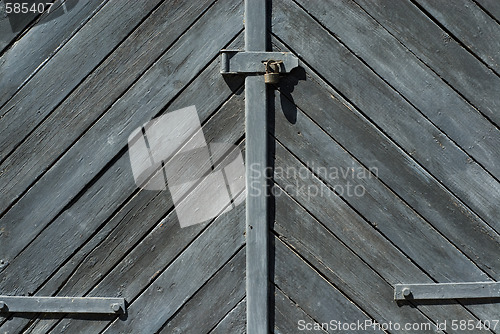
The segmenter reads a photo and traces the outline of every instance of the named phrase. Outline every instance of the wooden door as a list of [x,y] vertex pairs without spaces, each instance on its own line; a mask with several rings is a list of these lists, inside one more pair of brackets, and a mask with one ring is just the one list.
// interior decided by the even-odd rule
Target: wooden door
[[0,314],[0,333],[229,333],[245,327],[245,295],[244,204],[203,224],[180,228],[169,191],[140,190],[134,182],[127,144],[128,135],[155,117],[192,105],[196,106],[207,142],[228,142],[244,147],[244,117],[243,78],[223,78],[219,72],[219,50],[243,46],[243,1],[113,1],[81,0],[66,13],[55,17],[45,13],[31,21],[18,33],[12,32],[0,57],[1,152],[0,295],[71,296],[124,297],[129,305],[124,316],[44,314]]
[[[463,331],[472,333],[487,332],[480,324],[497,323],[500,306],[498,300],[405,302],[399,305],[393,300],[394,284],[494,281],[500,278],[498,204],[499,197],[500,102],[498,6],[490,1],[387,1],[381,0],[330,1],[274,0],[273,5],[273,48],[300,54],[302,69],[285,78],[276,96],[274,121],[275,179],[274,184],[275,220],[272,232],[274,243],[275,333],[299,333],[317,323],[325,325],[318,332],[388,332],[392,333],[433,332],[438,324],[447,323],[446,332],[460,332],[460,324],[472,322],[477,327]],[[359,322],[379,323],[387,327],[346,327]],[[388,327],[391,322],[402,327]]]

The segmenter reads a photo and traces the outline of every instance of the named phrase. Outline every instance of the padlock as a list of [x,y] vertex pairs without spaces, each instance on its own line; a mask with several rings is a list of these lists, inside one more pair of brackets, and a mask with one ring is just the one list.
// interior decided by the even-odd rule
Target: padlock
[[265,62],[265,67],[266,71],[264,75],[264,80],[266,84],[278,84],[280,75],[279,74],[279,63],[273,60],[267,60],[269,61]]

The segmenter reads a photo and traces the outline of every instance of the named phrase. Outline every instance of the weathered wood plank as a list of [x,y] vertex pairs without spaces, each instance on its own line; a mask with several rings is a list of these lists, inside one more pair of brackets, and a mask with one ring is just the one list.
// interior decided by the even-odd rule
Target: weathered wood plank
[[[274,334],[284,334],[303,333],[305,330],[299,330],[299,321],[303,321],[308,324],[316,324],[317,322],[309,316],[295,303],[286,296],[279,288],[275,287],[274,300],[275,306],[274,315],[275,313],[274,326]],[[328,333],[323,330],[312,330],[307,333]]]
[[[79,216],[84,216],[77,222],[80,226],[84,223],[90,226],[98,226],[103,222],[96,218],[102,217],[106,224],[104,229],[91,240],[89,248],[84,250],[88,255],[78,254],[66,263],[67,269],[62,268],[62,273],[46,284],[41,293],[46,295],[58,292],[63,295],[80,295],[84,293],[115,265],[127,251],[129,246],[133,245],[172,205],[171,199],[156,192],[141,191],[123,208],[123,212],[108,220],[114,209],[100,212],[96,209],[102,206],[112,208],[119,204],[114,197],[108,197],[100,193],[99,188],[116,188],[115,193],[126,198],[137,189],[130,171],[130,163],[127,155],[124,155],[104,175],[94,188],[97,192],[97,197],[86,194],[70,208],[74,216],[61,218],[53,224],[61,225],[61,232],[55,227],[56,234],[52,235],[46,232],[38,242],[48,242],[48,249],[60,248],[57,242],[51,243],[65,228],[70,234],[76,230],[66,227]],[[202,122],[231,94],[231,89],[218,74],[219,64],[215,60],[172,104],[167,110],[175,110],[193,102],[199,106]],[[243,133],[243,99],[239,96],[223,107],[226,111],[218,114],[203,127],[208,140],[235,142]],[[10,279],[20,279],[19,285],[20,293],[34,292],[47,276],[64,258],[61,254],[71,254],[77,245],[73,244],[59,252],[53,251],[54,256],[43,258],[41,272],[35,272],[21,261],[17,263],[23,272],[27,271],[26,276],[20,277],[15,273]],[[32,246],[20,257],[31,263],[31,255],[38,259],[36,247]],[[114,182],[114,187],[109,187],[108,179],[120,179],[116,176],[117,164],[123,165],[121,173],[124,174],[121,182]],[[93,250],[94,239],[104,239],[103,243]],[[5,269],[4,278],[8,275],[18,266],[13,263],[13,267]],[[7,323],[11,328],[17,322],[23,322],[25,319],[16,319]],[[80,245],[84,240],[78,237],[75,242]],[[213,86],[206,86],[207,81],[215,82]],[[135,219],[140,219],[140,224],[133,223]],[[114,231],[111,227],[117,225],[118,229]],[[86,204],[87,200],[96,205]],[[86,210],[80,209],[87,206]]]
[[[274,238],[275,254],[274,283],[288,296],[297,303],[312,318],[321,323],[326,323],[335,320],[350,323],[363,322],[370,319],[365,313],[343,295],[340,291],[300,258],[278,238]],[[372,330],[368,330],[367,333],[379,333],[380,331]]]
[[[2,121],[0,125],[0,131],[2,135],[0,139],[0,159],[4,159],[30,132],[34,130],[55,107],[92,71],[109,55],[118,44],[133,31],[143,18],[149,14],[161,0],[151,0],[136,2],[129,2],[110,0],[78,33],[65,44],[63,48],[52,57],[40,70],[13,98],[8,101],[2,109]],[[17,71],[5,69],[16,76]],[[34,52],[31,48],[29,53]],[[66,73],[62,77],[61,73]]]
[[[395,37],[391,35],[379,24],[364,12],[361,8],[351,1],[308,2],[303,0],[297,0],[303,5],[307,5],[308,12],[316,18],[357,56],[361,59],[395,90],[402,94],[412,105],[448,137],[486,169],[496,177],[500,179],[500,167],[496,157],[500,156],[500,130],[483,117],[445,82],[399,42]],[[500,91],[500,78],[491,75],[497,80],[485,82],[491,86],[490,93]],[[498,101],[493,95],[489,95],[488,99]],[[306,36],[294,37],[297,38],[306,38]]]
[[[274,30],[280,38],[286,40],[294,51],[300,54],[314,67],[321,68],[323,76],[343,94],[344,94],[401,147],[426,169],[470,207],[491,226],[500,231],[497,219],[499,210],[495,200],[500,197],[500,189],[498,182],[447,137],[371,71],[349,51],[333,39],[331,35],[304,12],[296,6],[285,6],[280,0],[275,19]],[[336,59],[335,67],[324,66],[324,59]],[[298,38],[294,35],[293,31],[303,31],[303,35]],[[490,155],[491,162],[496,160],[495,155]],[[298,25],[307,25],[307,29],[301,29]],[[422,200],[419,206],[426,205]],[[321,48],[315,47],[321,44]]]
[[224,334],[228,333],[241,334],[246,334],[246,297],[230,312],[227,315],[209,334]]
[[[145,324],[134,316],[138,312],[145,312],[152,311],[150,307],[145,308],[137,303],[159,302],[165,304],[156,308],[158,312],[165,312],[162,319],[148,320],[149,326],[155,321],[159,329],[213,274],[243,246],[244,238],[244,215],[245,205],[241,205],[218,217],[205,229],[206,224],[196,225],[185,228],[180,228],[176,215],[172,213],[132,250],[121,261],[88,295],[91,296],[105,294],[122,296],[130,303],[127,324],[131,321],[137,326]],[[106,328],[109,324],[107,320],[91,322],[76,318],[63,320],[54,328],[54,333],[59,333],[75,331],[79,333],[97,333]],[[160,285],[163,290],[162,296],[150,296]],[[159,281],[172,280],[167,286],[161,285]],[[184,234],[187,238],[177,237],[178,232]],[[208,270],[203,274],[199,271]],[[202,234],[198,235],[201,229]]]
[[[173,50],[161,58],[147,73],[141,80],[137,83],[86,133],[80,139],[0,220],[0,227],[5,229],[1,236],[0,253],[6,260],[10,260],[21,249],[59,213],[95,176],[100,170],[106,166],[116,153],[124,148],[127,136],[134,130],[153,117],[180,91],[183,86],[197,75],[209,60],[214,58],[230,39],[236,36],[241,26],[241,5],[239,1],[219,2],[179,40]],[[205,98],[204,105],[200,102],[199,116],[203,118],[211,101]],[[224,17],[223,23],[215,21],[212,17]],[[212,32],[215,28],[220,32],[213,39]],[[53,189],[58,189],[57,197],[53,195]]]
[[231,311],[238,305],[245,296],[245,250],[241,249],[231,261],[227,264],[204,285],[178,312],[172,319],[169,319],[164,328],[159,333],[166,334],[185,333],[202,334],[206,334],[220,322]]
[[[364,262],[355,254],[356,249],[351,250],[347,247],[319,222],[314,220],[306,211],[284,193],[276,198],[276,223],[274,228],[282,240],[294,249],[358,305],[368,312],[380,323],[394,322],[403,323],[424,323],[431,319],[435,322],[450,321],[456,318],[471,320],[476,320],[472,315],[455,302],[449,305],[421,306],[417,308],[407,305],[400,307],[393,300],[393,286],[386,281],[387,273],[381,272],[377,273],[378,268]],[[417,277],[411,277],[415,280],[420,279],[426,282],[433,282],[423,273],[419,273]],[[401,265],[413,272],[419,272],[419,268],[412,263],[410,268],[405,264]],[[408,277],[399,277],[403,281],[409,279]],[[366,229],[373,228],[367,224]],[[372,245],[373,248],[380,245]]]
[[[310,166],[324,182],[339,193],[341,197],[369,221],[393,243],[403,250],[405,254],[430,272],[446,272],[450,278],[465,279],[464,272],[472,274],[471,279],[480,277],[478,268],[474,265],[455,247],[462,248],[465,239],[469,244],[464,251],[470,258],[479,259],[482,268],[488,268],[494,272],[500,271],[500,261],[495,254],[500,247],[500,236],[483,224],[451,224],[447,221],[439,220],[426,221],[417,213],[380,181],[393,177],[393,174],[381,174],[376,166],[362,166],[300,110],[296,111],[296,125],[290,124],[285,115],[291,113],[292,106],[279,103],[279,96],[275,104],[279,107],[276,114],[276,138],[305,164]],[[333,124],[334,120],[329,109],[330,115],[324,115],[319,112],[311,111],[322,125]],[[397,149],[384,151],[392,156],[387,160],[392,164],[396,161],[407,161]],[[315,102],[315,107],[307,109],[323,109],[327,106],[320,103],[318,98],[307,99],[301,103],[311,106]],[[405,167],[411,174],[421,174],[421,170]],[[452,241],[453,245],[437,231],[441,230],[448,232],[444,235]],[[421,248],[422,243],[428,245],[425,249]],[[374,169],[380,173],[372,174]],[[463,218],[457,222],[468,221]],[[333,130],[331,135],[338,136]],[[422,200],[414,197],[413,201]]]
[[[71,278],[64,282],[64,286],[50,292],[58,291],[59,295],[83,295],[120,261],[126,253],[157,221],[162,214],[172,210],[172,200],[156,192],[142,191],[135,197],[139,197],[138,211],[130,211],[133,207],[124,206],[127,211],[126,217],[120,216],[109,221],[109,217],[136,188],[130,169],[129,155],[124,155],[69,209],[37,237],[4,271],[4,278],[0,285],[0,289],[8,291],[13,288],[17,290],[8,293],[21,294],[36,291],[41,284],[86,240],[90,237],[103,221],[109,224],[120,226],[87,256],[87,261],[83,263],[71,273]],[[243,96],[236,96],[223,105],[222,109],[202,128],[208,142],[236,142],[244,133],[243,112]],[[194,84],[194,89],[202,97],[202,90]],[[159,211],[152,214],[148,213],[151,209]],[[136,220],[145,215],[138,225]],[[47,252],[54,255],[47,258]],[[206,80],[199,80],[204,84]],[[123,182],[116,182],[122,178]],[[161,203],[165,207],[158,207]],[[95,237],[104,237],[99,234]],[[44,249],[43,254],[39,249]]]
[[[470,53],[414,5],[409,1],[388,2],[384,0],[371,1],[359,0],[358,3],[387,30],[413,53],[455,89],[459,91],[462,95],[498,126],[500,126],[500,100],[495,97],[500,89],[500,78]],[[449,117],[453,117],[454,106],[448,105],[446,113]],[[398,71],[398,75],[402,72]]]
[[[196,290],[203,284],[244,244],[244,238],[242,226],[243,219],[242,215],[235,216],[235,213],[242,213],[239,209],[229,211],[233,219],[223,219],[217,220],[196,240],[135,300],[128,306],[128,318],[124,321],[117,319],[105,332],[107,333],[140,332],[152,333],[159,329]],[[242,278],[233,276],[237,280]]]
[[[308,126],[311,130],[301,130],[311,122],[298,111],[298,117],[305,120],[294,129],[280,112],[276,116],[276,126],[282,128],[283,135],[293,141],[297,156],[310,155],[309,150],[315,151],[320,160],[316,162],[318,167],[325,166],[345,169],[351,166],[363,170],[367,167],[377,171],[378,180],[372,174],[372,179],[368,179],[369,175],[365,173],[366,179],[338,178],[331,182],[338,182],[341,189],[346,189],[349,183],[352,188],[360,182],[368,181],[372,184],[361,186],[370,191],[382,192],[373,198],[374,203],[379,203],[384,198],[388,199],[380,203],[381,216],[394,214],[392,218],[397,220],[395,212],[399,212],[402,217],[421,215],[435,228],[443,234],[471,258],[478,259],[477,264],[491,275],[498,275],[500,263],[495,255],[500,243],[500,238],[496,232],[490,228],[423,169],[414,163],[410,157],[403,152],[353,108],[343,103],[337,93],[330,89],[308,70],[306,81],[300,81],[294,90],[293,97],[296,104],[305,111],[320,126],[344,148],[333,149],[338,145],[325,139],[328,144],[318,144],[319,139],[324,137],[323,131],[316,130],[312,123]],[[370,207],[375,204],[359,206],[357,196],[351,196],[346,199],[351,201],[358,210],[367,211],[369,215],[373,214]],[[276,103],[288,115],[295,107],[284,102]],[[360,166],[355,160],[341,158],[347,154],[343,150],[349,151],[364,167]],[[403,200],[398,206],[394,200],[392,190]],[[325,154],[324,150],[335,150],[336,159]],[[460,270],[449,263],[451,270],[461,277]],[[395,235],[401,244],[406,244],[406,237]],[[414,217],[420,224],[427,225],[420,217]],[[413,207],[416,212],[409,211],[404,202]],[[422,255],[417,244],[415,250],[418,256]],[[389,229],[389,235],[401,232]],[[385,184],[380,188],[379,179]],[[374,219],[375,223],[386,218]],[[289,84],[297,79],[290,78]],[[387,185],[390,189],[382,190]],[[407,241],[411,244],[415,239]],[[390,206],[394,211],[387,210]],[[353,138],[352,133],[358,134]],[[295,134],[301,132],[300,137]]]
[[[51,13],[41,15],[37,25],[28,30],[20,39],[1,56],[0,61],[0,72],[2,75],[0,78],[0,106],[3,106],[18,90],[23,85],[38,71],[40,66],[44,64],[58,52],[87,22],[91,18],[100,10],[107,0],[100,0],[96,1],[88,0],[75,1],[75,6],[65,14],[65,8],[59,5],[55,5]],[[2,115],[10,109],[2,108],[0,114]]]
[[[16,38],[22,34],[24,30],[30,27],[30,25],[34,24],[36,19],[43,15],[41,15],[38,13],[29,12],[25,14],[20,15],[16,15],[15,24],[11,23],[11,15],[7,15],[5,11],[5,5],[3,1],[0,4],[0,57],[1,57],[6,47],[10,44],[14,42]],[[31,7],[32,4],[40,2],[36,0],[26,0],[25,2]]]
[[114,51],[112,56],[108,58],[76,88],[66,100],[52,112],[42,124],[4,160],[0,166],[2,183],[0,185],[0,191],[3,195],[0,199],[0,212],[2,212],[24,193],[28,187],[32,184],[114,103],[152,64],[159,56],[171,47],[173,42],[188,28],[202,11],[210,4],[211,0],[192,2],[177,2],[175,6],[166,2],[161,5]]
[[[306,170],[302,170],[302,175],[298,175],[285,177],[285,173],[275,173],[275,179],[281,189],[292,189],[293,191],[290,195],[318,220],[323,224],[369,265],[385,275],[384,279],[391,284],[398,284],[404,276],[404,283],[415,281],[419,282],[427,278],[422,275],[421,269],[414,267],[414,263],[384,237],[375,228],[366,228],[371,225],[361,217],[336,194]],[[292,156],[285,154],[283,147],[279,144],[276,148],[276,162],[275,166],[282,170],[288,167],[297,169],[301,166],[296,159],[283,160]],[[486,304],[470,306],[472,311],[481,315],[483,319],[488,319],[497,312],[495,307]],[[485,274],[476,269],[472,274],[464,270],[461,280],[462,282],[464,275],[469,275],[471,281],[484,281]],[[451,278],[446,271],[435,270],[432,277],[439,282],[449,282]],[[311,196],[309,189],[317,191],[323,196]]]
[[482,6],[482,8],[495,18],[498,21],[500,21],[500,4],[498,1],[494,0],[476,0],[475,2]]
[[500,25],[472,1],[468,0],[463,0],[448,2],[420,0],[415,1],[431,14],[441,24],[455,36],[476,55],[498,73],[500,73]]

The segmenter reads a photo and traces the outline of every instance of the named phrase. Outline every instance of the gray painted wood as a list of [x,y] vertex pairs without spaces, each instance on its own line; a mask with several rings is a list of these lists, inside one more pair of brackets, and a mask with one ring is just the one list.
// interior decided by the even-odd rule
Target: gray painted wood
[[230,312],[226,316],[209,334],[224,334],[228,333],[241,334],[246,334],[246,299],[244,299]]
[[[21,294],[33,291],[55,270],[88,238],[90,237],[103,221],[107,221],[113,213],[115,208],[119,207],[136,188],[130,168],[130,157],[126,154],[121,157],[82,197],[51,224],[20,254],[13,260],[3,273],[4,279],[0,286],[3,291],[15,286],[18,290],[10,291],[7,293]],[[242,96],[236,96],[223,106],[221,111],[203,128],[206,137],[209,142],[218,141],[236,142],[243,134],[243,120],[241,108],[243,101]],[[136,242],[139,236],[130,238],[123,243],[114,243],[112,250],[116,247],[125,247]],[[45,253],[38,252],[41,248],[50,254],[58,254],[48,259]],[[93,252],[97,258],[102,257],[98,255],[104,249],[99,249]],[[173,207],[170,199],[166,209]],[[111,260],[110,254],[106,252],[106,259]],[[105,266],[101,266],[95,269],[105,270]],[[135,230],[129,230],[130,234]],[[82,268],[83,272],[87,272]]]
[[481,6],[486,12],[492,16],[498,21],[500,21],[500,4],[498,1],[492,0],[476,0],[475,2]]
[[[274,300],[275,307],[274,332],[276,334],[284,334],[303,333],[304,331],[299,329],[299,321],[303,321],[308,324],[318,323],[308,315],[295,303],[278,288],[275,287]],[[328,333],[324,330],[312,330],[307,333]]]
[[211,329],[215,327],[231,312],[237,307],[245,296],[245,250],[242,249],[193,296],[180,310],[172,319],[169,319],[166,325],[159,333],[166,334],[186,333],[201,334],[209,333]]
[[92,73],[61,103],[34,132],[11,153],[0,166],[3,172],[0,190],[3,195],[0,199],[0,208],[2,212],[25,192],[27,188],[46,172],[64,152],[104,114],[119,97],[127,91],[130,87],[154,62],[160,55],[171,48],[173,43],[193,22],[196,18],[212,1],[180,2],[175,7],[167,3],[161,5],[113,52],[113,56],[108,58]]
[[[116,170],[126,170],[130,168],[128,155],[124,155],[119,161],[123,166],[113,166],[96,184],[97,196],[90,189],[71,209],[72,215],[55,221],[22,253],[14,260],[4,273],[6,279],[3,283],[6,288],[14,286],[23,289],[15,293],[23,293],[36,290],[39,286],[71,253],[79,245],[93,232],[102,221],[107,221],[106,225],[117,226],[113,231],[105,230],[103,234],[99,233],[92,238],[106,238],[90,252],[77,268],[73,269],[70,278],[61,286],[54,285],[50,293],[57,291],[61,294],[72,296],[84,294],[93,286],[123,258],[124,254],[140,240],[157,222],[167,212],[172,214],[172,199],[158,192],[141,191],[132,198],[130,205],[127,203],[118,215],[109,220],[104,215],[112,215],[112,210],[99,210],[103,207],[112,207],[120,204],[111,204],[123,194],[127,196],[136,189],[130,170],[117,175]],[[208,142],[235,142],[244,134],[242,96],[236,96],[224,104],[219,112],[213,116],[203,129]],[[203,98],[203,86],[208,79],[202,74],[196,84],[178,98],[172,108],[185,102],[185,98],[194,103],[189,93],[196,92]],[[75,220],[82,227],[75,232],[67,231],[64,226],[74,226]],[[111,188],[116,195],[111,195],[102,190],[106,184],[116,184]],[[41,248],[58,255],[47,258],[45,253],[37,252]],[[215,96],[211,97],[214,103],[220,103],[227,93],[223,91],[218,102]],[[123,178],[126,182],[109,181],[106,174],[115,179]],[[218,64],[213,64],[209,74],[213,74]],[[24,272],[22,277],[9,273]],[[53,242],[62,238],[64,242]],[[186,239],[181,234],[178,238]]]
[[[279,14],[275,15],[275,32],[280,38],[285,39],[293,50],[307,59],[309,65],[322,69],[321,74],[354,104],[401,147],[419,163],[470,207],[491,226],[499,231],[496,198],[500,198],[500,188],[497,181],[458,147],[444,134],[433,125],[341,45],[335,42],[332,36],[298,8],[293,6],[280,6]],[[303,30],[303,35],[298,38],[290,32],[300,30],[295,24],[308,24],[308,30]],[[323,67],[324,59],[336,59],[337,67]],[[420,206],[425,205],[426,196],[421,198]],[[283,29],[289,24],[293,29]],[[319,50],[314,45],[323,45]],[[495,160],[494,156],[490,155],[491,161]]]
[[[336,194],[316,178],[305,171],[303,171],[300,177],[296,176],[283,177],[283,173],[275,173],[276,182],[283,189],[292,189],[293,191],[290,195],[327,228],[369,265],[380,273],[384,273],[384,279],[391,284],[414,282],[419,282],[429,279],[427,274],[422,273],[422,269],[414,266],[413,262],[391,243],[368,222],[361,217]],[[276,158],[275,167],[281,169],[290,168],[300,169],[300,163],[294,158],[290,160],[284,160],[291,155],[286,155],[284,149],[279,144],[276,148]],[[472,305],[473,313],[480,313],[485,320],[498,311],[494,304]],[[435,271],[432,277],[436,280],[446,282],[450,280],[447,271]],[[471,275],[476,275],[477,280],[482,281],[485,275],[476,269]],[[322,196],[311,196],[306,189],[318,189]]]
[[[179,301],[187,299],[203,284],[244,244],[243,225],[243,215],[237,216],[233,214],[243,211],[238,209],[230,211],[233,219],[220,219],[194,242],[187,248],[185,252],[170,265],[128,308],[128,318],[124,321],[116,320],[104,333],[121,333],[125,331],[134,332],[154,332],[160,328],[174,313],[179,306]],[[242,279],[239,275],[237,279]]]
[[498,73],[500,73],[500,27],[497,22],[478,7],[473,1],[467,0],[454,1],[450,3],[438,2],[423,0],[417,0],[415,1],[431,14],[442,25],[461,41],[476,55]]
[[[359,4],[386,29],[422,61],[433,70],[453,88],[459,91],[463,96],[488,117],[498,126],[500,125],[500,116],[498,112],[500,105],[499,99],[493,98],[500,89],[500,78],[464,48],[459,42],[454,39],[409,1],[398,1],[386,6],[384,0],[374,1],[358,0]],[[452,106],[450,105],[445,113],[451,117]]]
[[[137,83],[73,146],[65,154],[29,191],[19,202],[0,219],[0,226],[7,230],[1,236],[0,253],[5,259],[9,260],[55,217],[96,175],[103,168],[107,165],[114,155],[126,146],[126,138],[132,131],[159,113],[167,101],[171,100],[187,82],[194,78],[209,60],[214,58],[230,39],[236,36],[241,26],[241,4],[237,2],[225,2],[212,7],[211,12],[191,28],[190,32],[178,40],[173,50],[161,58],[145,75],[142,80]],[[212,21],[212,16],[220,17],[220,11],[227,14],[223,23]],[[216,26],[219,31],[215,38],[211,38],[211,32]],[[179,68],[167,67],[175,58],[174,64],[182,64]],[[202,109],[209,106],[200,104],[200,116],[204,117]],[[54,189],[61,189],[57,196],[52,195]],[[29,229],[24,228],[22,221],[29,225]],[[203,53],[193,52],[203,49]]]
[[[392,321],[402,323],[417,323],[426,322],[427,318],[436,321],[450,321],[457,317],[461,319],[475,320],[474,316],[454,302],[449,305],[423,305],[417,308],[407,307],[400,307],[392,300],[393,292],[393,286],[385,279],[389,275],[372,263],[366,263],[356,255],[357,249],[350,249],[320,223],[312,218],[305,210],[290,199],[288,195],[284,194],[276,198],[276,222],[274,229],[280,238],[292,248],[301,254],[312,265],[340,289],[345,294],[380,323]],[[409,274],[402,274],[400,280],[418,280],[431,281],[423,273],[419,273],[417,277],[410,278]],[[401,264],[403,271],[419,272],[418,267],[413,264]],[[367,224],[368,229],[373,228]],[[396,263],[399,259],[393,259]],[[380,245],[371,245],[375,247]]]
[[[379,173],[372,175],[368,169],[375,166],[364,166],[348,155],[346,151],[299,110],[297,112],[296,125],[288,123],[283,111],[277,108],[276,119],[276,137],[281,143],[304,163],[312,167],[320,179],[333,189],[358,212],[418,264],[432,272],[446,272],[450,278],[467,280],[467,272],[472,275],[469,279],[488,278],[458,250],[465,239],[471,242],[474,252],[467,251],[468,257],[481,259],[482,267],[500,268],[500,262],[495,254],[500,245],[500,237],[490,230],[490,233],[484,233],[485,225],[480,225],[470,229],[464,228],[455,228],[453,238],[456,245],[449,244],[448,240],[433,228],[434,224],[438,230],[444,225],[449,225],[449,221],[426,221],[380,181],[393,176]],[[344,176],[332,175],[333,168],[342,171],[352,168],[356,173]],[[331,122],[330,116],[326,116],[319,123]],[[422,244],[429,245],[422,250]],[[303,103],[312,103],[312,99]],[[281,106],[278,99],[276,104]]]
[[[6,112],[2,113],[3,118],[0,129],[3,134],[0,143],[1,154],[2,159],[36,127],[70,92],[82,80],[112,51],[120,41],[128,35],[141,20],[143,16],[152,10],[159,0],[151,0],[130,6],[126,3],[117,4],[110,2],[90,20],[88,25],[81,29],[79,33],[66,44],[63,48],[66,52],[59,52],[20,90],[18,94],[3,107]],[[71,64],[71,75],[60,76],[61,71],[66,72],[67,64]]]
[[[482,116],[458,94],[450,87],[443,82],[440,77],[433,72],[381,26],[351,1],[307,2],[308,12],[317,19],[355,54],[413,106],[428,119],[449,138],[494,176],[500,179],[500,168],[495,157],[500,156],[500,130]],[[490,94],[495,91],[500,91],[500,80],[497,76],[495,80],[481,80],[491,87]],[[298,1],[304,5],[304,1]]]
[[[0,79],[0,106],[2,106],[0,113],[2,116],[10,109],[3,106],[35,73],[39,71],[38,67],[45,64],[47,60],[53,57],[87,22],[90,19],[100,10],[107,0],[98,1],[84,0],[79,0],[73,8],[68,13],[64,14],[64,8],[60,6],[55,5],[51,14],[41,14],[40,21],[30,29],[8,49],[2,54],[0,62],[0,71],[2,75]],[[2,152],[2,156],[7,152]],[[24,56],[19,57],[20,54]]]
[[[266,169],[268,165],[268,145],[267,141],[268,123],[267,113],[268,105],[268,94],[263,75],[253,75],[245,77],[245,98],[246,172],[246,191],[247,195],[246,204],[247,208],[246,215],[246,268],[247,278],[246,282],[247,300],[247,334],[266,334],[270,331],[269,316],[269,296],[268,221],[269,220]],[[268,16],[266,0],[245,0],[245,51],[267,51],[267,28]]]
[[[351,322],[364,321],[370,318],[363,312],[317,272],[295,254],[277,238],[274,238],[275,254],[274,282],[284,293],[301,306],[304,311],[319,323],[325,323],[334,320],[351,323]],[[381,332],[374,330],[368,330],[367,333],[376,333]]]
[[267,106],[266,87],[263,76],[248,76],[245,80],[245,116],[246,124],[245,128],[246,140],[246,169],[247,211],[246,215],[247,225],[246,229],[247,247],[247,333],[252,334],[265,334],[269,331],[268,308],[269,293],[268,264],[268,210],[267,181],[266,173],[268,148],[267,143]]
[[[130,303],[128,316],[126,320],[117,320],[107,332],[115,332],[115,326],[138,326],[145,324],[140,321],[138,312],[147,312],[154,309],[145,305],[151,303],[159,303],[163,306],[154,307],[155,311],[148,315],[149,329],[156,327],[151,332],[160,329],[167,319],[175,314],[182,305],[191,298],[196,291],[225,263],[242,247],[244,240],[244,214],[245,206],[241,205],[225,214],[220,216],[197,238],[198,232],[205,226],[199,225],[183,229],[179,227],[177,218],[174,213],[170,214],[163,225],[159,225],[129,253],[122,260],[88,295],[113,293],[124,297]],[[65,319],[55,327],[54,334],[73,330],[82,333],[96,333],[108,327],[109,321],[102,320],[93,322],[89,322],[82,319]],[[183,234],[192,235],[187,239],[176,236],[181,230]],[[194,231],[189,230],[194,227]]]
[[[454,196],[447,191],[439,182],[412,161],[411,157],[398,149],[395,145],[352,107],[345,104],[336,93],[316,81],[321,79],[308,76],[306,80],[298,83],[293,95],[296,103],[301,108],[321,126],[321,130],[312,125],[305,125],[311,122],[307,117],[294,129],[281,114],[277,112],[277,126],[282,128],[286,137],[295,142],[296,154],[302,156],[317,151],[316,157],[321,156],[319,161],[314,160],[318,167],[331,166],[344,169],[350,166],[358,168],[377,168],[379,178],[347,179],[331,180],[345,189],[348,181],[352,187],[358,182],[369,182],[373,184],[362,186],[369,191],[376,191],[377,195],[372,196],[374,202],[369,205],[359,205],[356,196],[347,197],[358,210],[366,211],[369,216],[374,214],[372,206],[379,202],[381,216],[371,220],[377,223],[386,220],[385,215],[389,215],[398,224],[404,224],[398,217],[409,217],[420,215],[471,258],[480,260],[475,263],[491,275],[498,275],[499,265],[498,258],[495,254],[500,242],[498,234],[487,225]],[[403,235],[398,235],[400,231],[389,229],[389,236],[394,233],[400,244],[407,244],[407,238]],[[337,145],[327,139],[320,143],[320,138],[325,138],[323,131],[333,137],[341,146],[334,149]],[[361,163],[362,167],[355,160],[340,158],[346,156],[345,149]],[[396,210],[392,191],[402,199]],[[279,102],[275,104],[286,110],[290,110],[291,106]],[[448,264],[457,276],[461,276],[461,270]],[[332,150],[330,154],[336,154],[336,159],[321,150]],[[378,184],[378,179],[391,189],[381,190],[387,186]],[[412,217],[420,222],[426,226],[421,217]],[[304,136],[301,131],[304,125],[311,130],[304,130]],[[417,242],[415,252],[421,256]],[[409,244],[417,240],[411,237]],[[363,134],[354,137],[352,133]],[[301,132],[301,136],[297,136],[296,132]],[[418,234],[427,237],[426,233]],[[463,242],[470,239],[470,243]],[[385,197],[384,203],[380,202]]]
[[[35,19],[41,16],[37,13],[30,12],[23,15],[17,15],[16,20],[14,24],[11,23],[9,15],[6,14],[5,9],[5,5],[3,1],[0,4],[0,56],[4,53],[6,48],[11,44],[22,34],[24,30],[30,27],[30,25],[34,24]],[[28,0],[24,3],[27,3],[31,6],[36,0]]]

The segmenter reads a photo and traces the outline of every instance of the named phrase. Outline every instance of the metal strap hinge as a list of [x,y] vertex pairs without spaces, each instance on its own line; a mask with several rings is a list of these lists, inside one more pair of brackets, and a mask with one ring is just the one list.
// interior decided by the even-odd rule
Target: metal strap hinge
[[425,284],[399,284],[395,285],[394,298],[396,301],[407,300],[428,300],[445,299],[449,300],[456,299],[467,299],[490,298],[500,298],[500,282],[476,282],[472,283],[447,283]]
[[[269,82],[266,77],[266,83],[277,83],[277,75],[281,74],[288,73],[294,68],[299,67],[299,60],[295,55],[289,52],[259,52],[232,50],[221,50],[221,74],[264,74],[268,75],[271,74],[274,80]],[[270,73],[270,68],[274,68],[273,72]]]
[[8,312],[25,313],[83,313],[106,314],[123,314],[126,310],[126,306],[125,299],[121,298],[82,297],[38,297],[34,296],[30,297],[20,296],[0,296],[0,313]]

